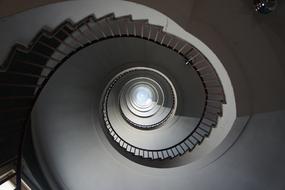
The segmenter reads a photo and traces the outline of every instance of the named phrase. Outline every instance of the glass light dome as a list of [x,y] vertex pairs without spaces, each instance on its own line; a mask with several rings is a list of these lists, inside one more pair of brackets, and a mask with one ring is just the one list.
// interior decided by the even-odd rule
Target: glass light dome
[[131,92],[131,94],[130,96],[134,105],[142,109],[149,108],[152,104],[154,101],[154,99],[155,95],[153,89],[148,85],[144,84],[140,84],[135,86],[134,86]]

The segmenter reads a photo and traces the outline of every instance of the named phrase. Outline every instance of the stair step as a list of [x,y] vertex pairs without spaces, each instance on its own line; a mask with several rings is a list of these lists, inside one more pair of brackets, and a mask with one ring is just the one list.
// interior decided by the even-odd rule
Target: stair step
[[210,131],[206,131],[206,129],[200,128],[201,127],[197,128],[196,132],[203,137],[207,137],[209,135]]
[[37,78],[33,78],[21,75],[17,75],[12,73],[4,72],[6,73],[1,73],[0,76],[0,83],[9,83],[26,84],[36,84],[38,79]]
[[204,138],[203,136],[195,131],[192,135],[194,139],[195,138],[198,142],[200,144],[201,144]]
[[198,129],[202,130],[208,133],[209,134],[212,128],[212,127],[203,123],[200,124]]
[[9,120],[7,121],[19,118],[23,118],[27,117],[28,113],[29,115],[29,110],[25,110],[27,109],[23,110],[18,110],[11,112],[13,113],[9,112],[1,112],[0,116],[0,120],[1,124],[3,122],[5,122],[5,120]]
[[22,87],[15,88],[7,86],[1,86],[0,95],[0,97],[15,96],[30,96],[34,95],[34,90],[36,89],[32,88],[28,88]]

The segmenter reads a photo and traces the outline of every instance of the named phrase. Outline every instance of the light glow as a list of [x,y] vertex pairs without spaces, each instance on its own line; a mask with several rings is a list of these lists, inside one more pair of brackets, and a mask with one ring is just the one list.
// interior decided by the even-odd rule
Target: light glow
[[0,190],[14,190],[15,189],[15,185],[10,181],[6,181],[6,182],[0,185]]
[[150,87],[146,85],[137,85],[139,86],[135,86],[132,92],[131,96],[133,100],[134,104],[140,108],[146,108],[152,105],[152,103],[154,98],[154,94]]

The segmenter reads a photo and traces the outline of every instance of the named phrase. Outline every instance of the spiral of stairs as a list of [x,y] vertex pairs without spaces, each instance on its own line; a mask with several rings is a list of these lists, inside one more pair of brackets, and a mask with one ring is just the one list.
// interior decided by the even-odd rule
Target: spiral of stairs
[[[188,189],[182,182],[192,177],[197,170],[209,166],[225,154],[237,140],[250,120],[244,116],[243,109],[237,104],[237,116],[228,111],[233,109],[231,102],[235,102],[235,98],[228,95],[232,87],[217,65],[216,56],[210,53],[210,49],[203,49],[193,37],[192,41],[184,39],[177,28],[177,35],[168,28],[168,18],[165,25],[154,24],[145,14],[142,19],[130,14],[111,12],[106,8],[107,14],[97,17],[91,13],[84,13],[76,19],[65,16],[60,17],[59,23],[48,27],[43,23],[40,28],[27,43],[15,43],[0,66],[0,123],[4,133],[0,133],[0,146],[1,150],[0,163],[1,168],[15,169],[17,176],[17,184],[23,177],[33,189],[77,189],[81,186],[86,189],[96,188],[105,189],[116,187],[120,189],[162,188]],[[130,94],[142,84],[150,90],[158,100],[145,112],[143,107],[137,107]],[[230,74],[238,102],[248,102],[242,91],[240,95],[236,89],[243,89],[238,84],[245,84],[242,78],[233,79]],[[128,176],[127,185],[117,183],[124,175]],[[165,180],[158,177],[158,183],[154,185],[151,181],[158,176],[165,175]],[[140,179],[147,183],[139,187],[135,186]],[[134,7],[138,6],[143,12],[149,9],[130,3]],[[104,179],[115,180],[109,184],[103,183]],[[57,7],[64,7],[65,3],[58,3]],[[208,187],[196,187],[192,189],[207,189]],[[147,116],[149,110],[153,111]],[[181,175],[182,179],[176,179]],[[80,174],[87,177],[82,178]]]

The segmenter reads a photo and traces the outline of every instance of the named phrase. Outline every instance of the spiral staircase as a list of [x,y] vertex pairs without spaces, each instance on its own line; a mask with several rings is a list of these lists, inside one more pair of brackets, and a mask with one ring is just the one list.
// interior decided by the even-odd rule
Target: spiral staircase
[[[1,153],[0,158],[1,174],[14,170],[13,174],[3,178],[2,182],[16,175],[17,189],[21,189],[21,178],[33,189],[166,189],[208,189],[212,188],[228,189],[284,189],[285,185],[282,179],[285,175],[281,168],[285,158],[284,149],[284,104],[284,66],[279,58],[284,52],[284,27],[277,24],[271,28],[266,23],[262,26],[266,32],[270,29],[277,34],[279,41],[262,31],[253,31],[252,24],[263,19],[267,22],[283,18],[281,11],[267,17],[258,16],[246,9],[246,13],[234,12],[235,24],[223,16],[229,13],[222,8],[209,2],[182,1],[178,4],[167,2],[163,4],[150,1],[137,1],[147,6],[129,2],[76,1],[58,3],[37,8],[2,19],[3,33],[2,37],[3,62],[0,66],[0,118],[1,128],[0,141]],[[139,102],[138,96],[147,93],[152,102],[148,104]],[[236,2],[228,9],[236,11],[248,4],[241,2]],[[191,7],[193,22],[185,19],[186,7]],[[216,18],[209,18],[210,25],[203,18],[213,14]],[[244,17],[252,21],[243,25]],[[55,20],[46,15],[59,15]],[[30,27],[26,26],[23,21],[32,23]],[[258,46],[267,45],[269,40],[273,46]],[[241,28],[237,26],[244,26],[244,34]],[[277,51],[272,51],[278,47],[282,47]],[[280,10],[284,9],[281,3]]]

